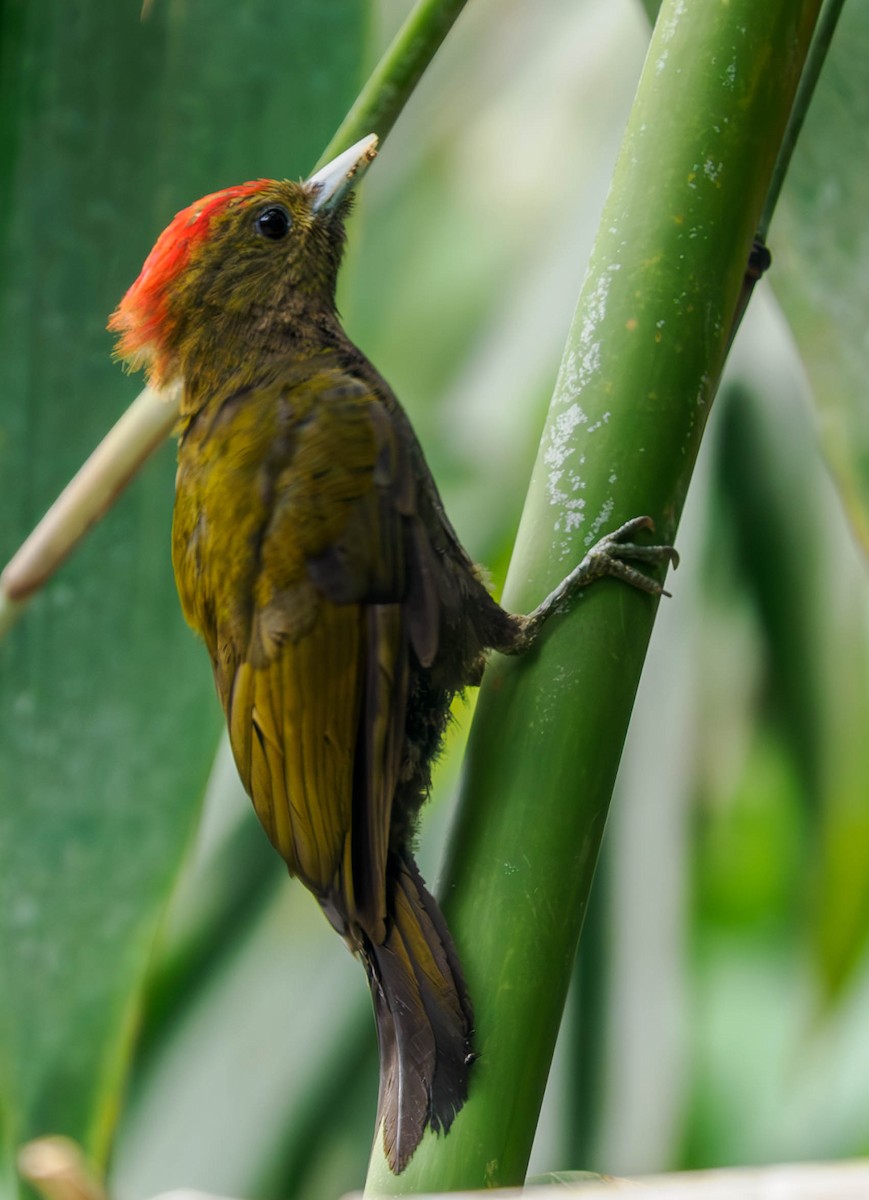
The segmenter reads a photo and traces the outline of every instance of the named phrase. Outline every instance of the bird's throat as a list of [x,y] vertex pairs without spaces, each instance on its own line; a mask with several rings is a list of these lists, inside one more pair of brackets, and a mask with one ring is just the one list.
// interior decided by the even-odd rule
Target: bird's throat
[[293,374],[315,373],[321,360],[332,356],[348,344],[334,311],[296,306],[275,309],[252,307],[241,321],[229,313],[213,313],[212,319],[200,322],[194,336],[181,337],[178,348],[179,372],[184,382],[182,398],[182,416],[188,416],[231,394],[249,390],[291,370]]

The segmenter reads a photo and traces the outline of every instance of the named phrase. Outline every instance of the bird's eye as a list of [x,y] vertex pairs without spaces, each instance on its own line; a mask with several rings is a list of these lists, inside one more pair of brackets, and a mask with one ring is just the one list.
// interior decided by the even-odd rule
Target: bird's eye
[[270,240],[280,240],[288,233],[291,223],[290,215],[283,207],[271,206],[264,210],[257,216],[255,224],[259,233]]

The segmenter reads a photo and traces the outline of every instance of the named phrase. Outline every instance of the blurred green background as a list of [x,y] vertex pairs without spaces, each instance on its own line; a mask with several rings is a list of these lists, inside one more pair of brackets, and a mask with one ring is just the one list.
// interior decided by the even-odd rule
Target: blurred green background
[[[659,617],[631,731],[531,1169],[616,1172],[869,1154],[869,613],[865,559],[867,290],[867,17],[859,4],[847,12],[771,233],[773,280],[758,287],[710,424],[677,544],[684,559]],[[0,648],[0,1195],[13,1195],[14,1146],[37,1133],[68,1131],[103,1158],[113,1139],[112,1190],[122,1200],[188,1185],[239,1196],[323,1200],[363,1181],[378,1087],[374,1031],[363,974],[267,846],[223,747],[207,659],[177,613],[168,549],[174,455],[167,446]],[[68,6],[5,0],[0,15],[0,555],[7,557],[139,387],[112,365],[104,321],[172,213],[196,196],[242,178],[307,173],[410,5],[393,0],[291,0],[277,9],[262,0]],[[649,34],[636,0],[473,0],[369,172],[354,219],[339,301],[349,332],[386,376],[409,411],[461,537],[498,583],[504,575],[560,354]],[[422,872],[434,883],[474,697],[458,707],[420,839]]]

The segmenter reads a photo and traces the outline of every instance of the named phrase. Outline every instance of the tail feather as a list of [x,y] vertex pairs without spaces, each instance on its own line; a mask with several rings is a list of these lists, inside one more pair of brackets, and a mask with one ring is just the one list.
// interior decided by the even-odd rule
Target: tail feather
[[473,1015],[457,954],[442,914],[432,896],[428,893],[413,859],[393,856],[388,875],[392,889],[385,942],[379,945],[368,942],[365,949],[379,1039],[381,1069],[377,1121],[383,1127],[384,1151],[394,1173],[403,1171],[429,1124],[435,1132],[446,1132],[467,1097],[469,1069],[474,1056],[471,1047]]

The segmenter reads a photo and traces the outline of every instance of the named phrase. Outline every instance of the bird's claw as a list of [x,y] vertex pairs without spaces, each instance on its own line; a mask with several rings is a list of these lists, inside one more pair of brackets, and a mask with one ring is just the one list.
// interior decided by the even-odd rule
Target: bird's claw
[[673,546],[659,544],[641,545],[629,540],[641,530],[654,531],[654,522],[650,516],[641,516],[628,521],[616,530],[600,539],[588,552],[576,570],[578,577],[577,586],[584,586],[594,579],[608,576],[620,579],[630,585],[653,595],[670,595],[657,580],[630,564],[635,561],[650,566],[670,563],[675,569],[679,564],[679,555]]
[[631,586],[652,595],[670,595],[657,580],[631,564],[636,561],[648,568],[670,563],[678,567],[679,557],[675,549],[668,545],[641,545],[628,540],[642,530],[654,531],[654,523],[649,516],[641,516],[627,522],[595,543],[580,562],[530,615],[514,617],[515,629],[509,642],[498,648],[507,653],[521,653],[533,644],[543,624],[553,612],[561,611],[576,594],[597,579],[611,577],[619,579]]

